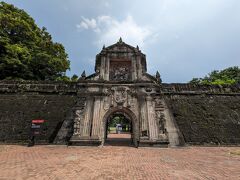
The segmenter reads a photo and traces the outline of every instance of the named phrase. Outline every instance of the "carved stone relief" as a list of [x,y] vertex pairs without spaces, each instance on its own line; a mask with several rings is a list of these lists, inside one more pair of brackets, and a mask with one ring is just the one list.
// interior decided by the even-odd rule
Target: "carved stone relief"
[[111,62],[110,67],[110,80],[117,81],[126,81],[131,80],[131,73],[130,75],[131,67],[131,62],[120,62],[116,61],[118,62]]
[[86,104],[86,98],[79,98],[74,109],[74,116],[73,114],[74,122],[74,135],[79,135],[81,132],[80,133],[82,124],[84,117],[84,112]]
[[166,132],[165,126],[166,122],[165,116],[164,113],[164,107],[162,101],[163,100],[159,97],[156,97],[155,100],[155,108],[156,116],[156,120],[158,124],[159,132],[159,134],[165,134]]
[[80,134],[80,128],[82,119],[82,115],[83,111],[84,110],[79,109],[75,110],[75,112],[74,117],[75,115],[74,122],[74,134],[77,135],[75,134]]
[[152,92],[152,88],[148,88],[150,87],[146,88],[145,87],[145,91],[148,93]]
[[110,108],[109,97],[105,97],[104,100],[104,110],[106,111]]
[[162,102],[160,101],[163,101],[159,98],[157,98],[155,99],[156,105],[157,106],[162,106]]
[[109,88],[103,88],[103,93],[108,96],[111,95],[111,89]]
[[123,90],[117,91],[119,90],[115,91],[114,96],[114,98],[117,104],[123,104],[127,99],[127,92]]
[[114,87],[113,89],[112,87],[113,95],[112,93],[114,101],[119,105],[122,105],[127,101],[128,95],[127,89],[128,90],[126,87]]
[[166,122],[165,118],[164,113],[160,111],[156,111],[156,119],[158,123],[159,127],[159,132],[160,134],[164,134],[165,132],[165,122]]
[[134,100],[132,96],[129,94],[128,96],[128,100],[127,104],[128,108],[134,108],[135,106]]

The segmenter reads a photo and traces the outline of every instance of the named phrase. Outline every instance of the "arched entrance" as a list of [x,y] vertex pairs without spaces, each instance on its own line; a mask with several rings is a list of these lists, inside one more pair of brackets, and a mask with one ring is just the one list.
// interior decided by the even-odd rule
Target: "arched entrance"
[[[133,112],[127,108],[111,108],[105,115],[103,119],[104,131],[104,136],[102,144],[105,145],[107,144],[120,146],[121,145],[131,145],[137,147],[138,147],[138,144],[139,138],[137,118]],[[115,130],[115,133],[109,132],[109,126],[113,127],[114,121],[113,123],[114,119],[117,123],[121,124],[121,129],[123,130],[119,133],[124,133],[120,135],[117,135],[118,131],[114,128],[113,131]],[[119,118],[118,122],[115,118]]]
[[105,139],[105,145],[118,146],[129,146],[133,145],[133,137],[132,122],[130,117],[124,113],[122,112],[116,112],[109,116],[109,117],[107,120],[106,126]]

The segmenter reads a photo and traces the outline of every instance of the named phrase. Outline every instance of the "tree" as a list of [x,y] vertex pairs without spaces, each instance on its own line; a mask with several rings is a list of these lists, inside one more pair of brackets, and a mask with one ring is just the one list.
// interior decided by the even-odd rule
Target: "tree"
[[0,2],[0,80],[5,79],[14,79],[37,80],[55,80],[60,77],[64,76],[67,69],[69,69],[70,63],[68,57],[62,44],[58,43],[53,43],[51,35],[46,31],[48,30],[44,27],[41,29],[36,25],[34,20],[24,11],[4,2]]
[[75,73],[71,78],[72,83],[73,82],[77,82],[78,78],[78,77]]
[[190,83],[195,84],[205,84],[222,85],[226,84],[230,85],[233,84],[240,83],[240,68],[237,66],[233,66],[235,67],[230,67],[220,71],[215,70],[210,73],[208,74],[210,75],[203,77],[205,78],[193,78],[190,82]]

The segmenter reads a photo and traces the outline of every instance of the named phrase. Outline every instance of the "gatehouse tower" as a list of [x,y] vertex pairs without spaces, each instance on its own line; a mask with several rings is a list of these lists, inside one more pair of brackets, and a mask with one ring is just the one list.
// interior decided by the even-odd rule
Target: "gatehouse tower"
[[[78,82],[79,87],[83,90],[78,96],[78,101],[73,109],[73,131],[69,142],[74,145],[90,145],[88,144],[104,145],[106,140],[107,128],[107,124],[115,114],[122,115],[131,122],[132,128],[131,137],[134,146],[159,146],[180,145],[179,135],[179,131],[171,115],[168,110],[167,106],[161,93],[161,80],[158,71],[155,77],[147,73],[147,69],[146,56],[141,51],[138,46],[134,47],[127,44],[120,39],[118,42],[108,47],[104,46],[100,53],[96,56],[95,73],[87,77],[84,72]],[[66,126],[63,125],[59,132],[66,130]]]

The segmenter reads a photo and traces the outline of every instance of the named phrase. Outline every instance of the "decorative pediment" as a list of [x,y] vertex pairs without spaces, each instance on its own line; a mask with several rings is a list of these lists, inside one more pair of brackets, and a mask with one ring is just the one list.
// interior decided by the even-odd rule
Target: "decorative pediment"
[[146,56],[141,51],[138,46],[134,47],[123,42],[121,37],[118,42],[112,45],[107,47],[103,46],[102,51],[96,56],[95,73],[85,78],[85,73],[82,79],[89,80],[98,81],[98,80],[102,81],[121,82],[131,82],[138,81],[161,83],[160,73],[156,73],[156,77],[152,76],[147,73],[147,69]]
[[129,52],[136,53],[141,52],[138,47],[138,45],[136,48],[130,45],[129,45],[122,41],[121,37],[118,42],[112,45],[105,48],[104,46],[102,52],[116,52],[114,53],[121,52]]

